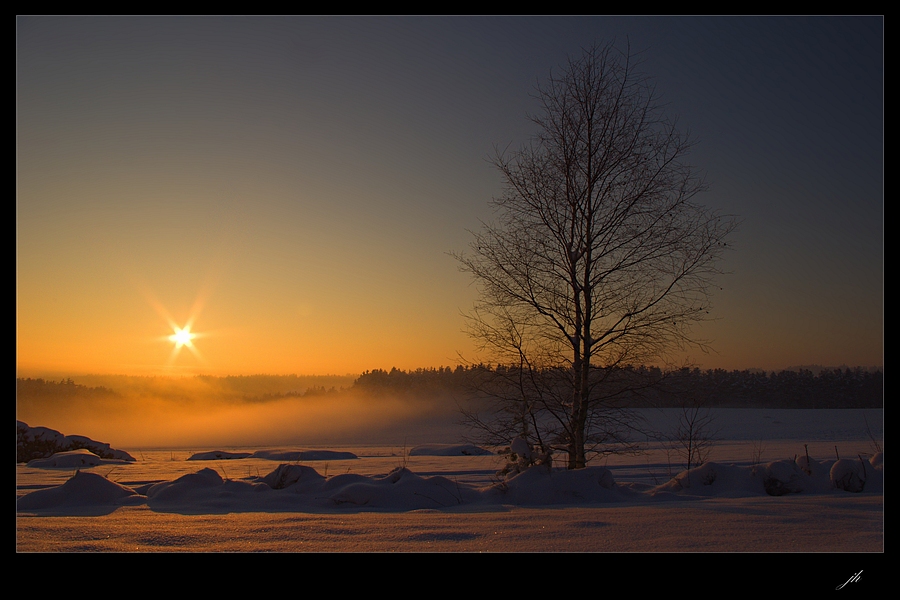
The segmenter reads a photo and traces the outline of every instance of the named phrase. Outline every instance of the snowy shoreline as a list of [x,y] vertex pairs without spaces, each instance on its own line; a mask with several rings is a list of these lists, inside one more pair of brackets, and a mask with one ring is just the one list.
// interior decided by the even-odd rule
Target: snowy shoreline
[[[707,464],[691,472],[689,486],[666,448],[657,445],[638,457],[612,456],[581,472],[531,470],[501,482],[496,473],[504,458],[497,455],[445,455],[446,445],[434,444],[421,452],[401,446],[338,447],[359,458],[285,463],[257,457],[197,462],[186,459],[198,453],[173,450],[131,451],[139,458],[131,464],[100,463],[80,470],[76,479],[74,467],[39,468],[17,465],[17,551],[53,551],[417,551],[464,552],[480,551],[691,552],[883,552],[883,452],[878,459],[862,415],[836,412],[746,411],[721,418],[722,429],[736,431],[742,422],[745,440],[719,439]],[[865,486],[859,493],[835,487],[835,467],[858,478],[864,468]],[[779,496],[766,492],[766,473],[791,489]],[[793,439],[772,437],[797,419],[808,428],[797,427]],[[868,424],[883,430],[882,410],[867,415]],[[843,432],[840,440],[829,439],[828,432]],[[287,456],[258,450],[260,456]],[[809,431],[825,432],[815,439]]]

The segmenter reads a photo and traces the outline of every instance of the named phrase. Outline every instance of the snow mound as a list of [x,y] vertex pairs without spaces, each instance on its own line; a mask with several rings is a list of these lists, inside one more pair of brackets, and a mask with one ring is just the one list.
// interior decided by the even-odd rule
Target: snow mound
[[525,470],[506,480],[492,486],[489,491],[491,495],[504,503],[529,506],[607,502],[617,502],[625,500],[629,493],[617,487],[610,471],[604,467],[590,467],[574,470],[551,470],[545,465],[536,465]]
[[340,506],[352,506],[403,511],[452,507],[475,501],[479,496],[478,492],[470,486],[458,484],[443,476],[421,477],[402,467],[398,467],[383,477],[370,478],[366,481],[349,482],[329,497],[334,504]]
[[224,479],[213,469],[205,468],[197,472],[184,475],[171,482],[165,482],[148,485],[146,489],[147,503],[150,508],[164,512],[180,512],[186,514],[222,513],[252,510],[257,504],[254,497],[261,492],[272,491],[267,484]]
[[876,455],[866,461],[849,459],[833,461],[817,461],[803,456],[793,460],[774,461],[764,465],[741,467],[711,462],[682,472],[671,480],[650,490],[648,494],[656,499],[662,499],[668,494],[697,496],[742,497],[760,494],[775,496],[803,493],[827,493],[838,490],[856,493],[864,491],[883,492],[883,456]]
[[385,511],[402,511],[451,507],[478,501],[479,492],[470,486],[461,486],[444,477],[420,477],[407,470],[399,468],[384,476],[371,477],[353,474],[338,475],[327,480],[312,469],[297,465],[281,465],[266,477],[248,481],[222,479],[215,471],[208,469],[181,477],[173,482],[154,484],[147,489],[147,504],[153,510],[187,513],[208,513],[297,510],[310,509],[377,509]]
[[650,490],[650,495],[656,499],[663,499],[667,493],[683,493],[691,496],[710,497],[744,497],[764,494],[763,486],[755,470],[731,465],[709,462],[693,469],[683,471],[667,482]]
[[17,511],[53,510],[64,509],[115,507],[123,505],[141,504],[147,499],[131,488],[113,482],[98,474],[76,470],[75,475],[60,486],[36,491],[17,499]]
[[492,452],[483,448],[470,444],[458,444],[454,445],[448,444],[424,444],[412,448],[409,452],[409,456],[481,456],[494,454]]
[[283,463],[264,477],[235,480],[222,477],[216,470],[205,468],[170,481],[149,483],[133,488],[118,485],[99,475],[79,471],[63,485],[31,492],[17,500],[17,511],[53,510],[57,514],[84,514],[86,510],[110,511],[123,504],[146,503],[151,510],[187,514],[210,514],[236,512],[381,511],[441,510],[468,507],[508,505],[539,506],[620,503],[716,497],[731,498],[799,493],[826,494],[883,491],[883,457],[868,460],[808,461],[785,460],[750,466],[727,465],[711,462],[682,473],[663,485],[648,489],[616,483],[610,470],[597,466],[574,470],[556,469],[537,464],[493,485],[482,487],[441,476],[422,477],[405,468],[397,468],[384,475],[370,476],[346,472],[327,478],[309,466]]
[[170,482],[163,482],[149,485],[146,490],[147,499],[178,499],[184,495],[188,495],[202,489],[215,487],[221,485],[224,481],[214,469],[204,468],[197,472],[184,475]]

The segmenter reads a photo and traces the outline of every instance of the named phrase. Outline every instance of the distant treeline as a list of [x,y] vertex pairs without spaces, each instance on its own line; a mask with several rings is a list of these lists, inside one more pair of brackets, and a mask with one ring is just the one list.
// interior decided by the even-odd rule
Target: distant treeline
[[[31,378],[17,379],[17,406],[46,401],[113,400],[134,394],[186,400],[200,395],[230,402],[264,402],[285,398],[329,397],[338,401],[345,392],[373,396],[389,395],[414,400],[435,400],[447,397],[462,399],[477,397],[499,379],[514,379],[517,375],[513,367],[478,365],[426,368],[407,371],[396,369],[366,371],[359,376],[288,376],[265,375],[219,377],[201,376],[180,379],[111,376],[101,379],[116,386],[91,386],[76,383],[70,378],[57,381]],[[810,369],[788,370],[768,373],[755,370],[711,370],[687,369],[664,371],[654,367],[638,366],[596,371],[607,391],[613,387],[617,405],[634,407],[672,407],[700,403],[707,406],[761,408],[883,408],[883,374],[881,370],[857,368],[821,369],[816,375]],[[86,380],[96,382],[102,378],[91,375]]]
[[17,401],[19,406],[26,406],[31,403],[53,401],[75,401],[105,399],[131,400],[153,397],[188,403],[203,399],[211,399],[227,402],[263,402],[289,397],[303,397],[336,394],[353,384],[354,376],[326,376],[262,375],[217,377],[201,375],[190,377],[103,375],[88,375],[79,378],[79,384],[70,378],[60,380],[17,378]]
[[659,397],[660,404],[677,404],[680,398],[687,394],[711,406],[743,408],[883,408],[883,371],[858,368],[840,369],[822,369],[817,375],[807,369],[778,371],[769,373],[744,370],[740,371],[685,369],[669,374],[669,385],[663,385]]
[[111,397],[115,395],[114,391],[104,386],[91,387],[75,383],[71,378],[62,379],[58,381],[27,378],[17,378],[16,392],[18,398],[63,397],[71,398],[80,397]]
[[[859,368],[821,369],[817,375],[807,369],[766,373],[755,370],[716,370],[683,369],[664,372],[656,367],[617,367],[614,373],[598,373],[598,378],[615,386],[616,403],[622,406],[639,407],[671,407],[700,403],[706,406],[760,408],[883,408],[883,371]],[[500,366],[478,365],[404,371],[396,369],[365,371],[355,382],[353,388],[373,392],[391,392],[417,395],[441,390],[462,394],[477,394],[487,381],[498,376],[515,380],[515,368]]]

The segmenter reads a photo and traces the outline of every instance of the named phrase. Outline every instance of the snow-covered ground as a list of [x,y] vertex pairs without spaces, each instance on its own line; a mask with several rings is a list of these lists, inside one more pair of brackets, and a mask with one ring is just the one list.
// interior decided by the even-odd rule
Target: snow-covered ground
[[[883,451],[883,414],[882,410],[716,410],[718,438],[705,465],[685,473],[676,454],[665,442],[648,443],[647,454],[598,460],[579,472],[535,466],[509,478],[497,476],[506,459],[478,448],[445,440],[417,447],[362,446],[349,448],[307,448],[125,449],[137,459],[133,462],[96,459],[82,452],[17,466],[17,551],[397,551],[502,552],[535,551],[646,552],[883,552]],[[675,412],[652,414],[662,431]]]

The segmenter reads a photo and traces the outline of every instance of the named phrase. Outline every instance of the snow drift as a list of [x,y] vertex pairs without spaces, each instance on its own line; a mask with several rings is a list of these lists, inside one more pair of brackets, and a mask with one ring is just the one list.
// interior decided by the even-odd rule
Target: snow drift
[[120,506],[145,503],[146,498],[131,488],[117,484],[98,474],[82,471],[76,471],[75,475],[60,486],[33,492],[17,500],[17,511],[51,511],[70,514],[96,514],[114,509]]
[[558,506],[639,502],[670,499],[688,500],[715,497],[779,496],[789,494],[810,494],[883,493],[883,452],[868,460],[804,461],[775,461],[764,465],[738,466],[711,462],[681,473],[664,484],[654,487],[616,482],[606,467],[589,467],[577,470],[554,469],[539,464],[482,488],[439,475],[424,478],[401,466],[384,475],[370,476],[347,473],[326,477],[308,465],[282,464],[265,476],[240,479],[223,478],[215,469],[205,468],[170,481],[148,483],[134,487],[123,486],[100,475],[79,471],[61,486],[34,491],[17,500],[17,512],[66,514],[83,512],[87,507],[98,511],[113,510],[119,506],[145,503],[154,511],[190,514],[245,512],[313,512],[345,510],[410,511],[414,510],[488,507],[502,505],[533,506]]

